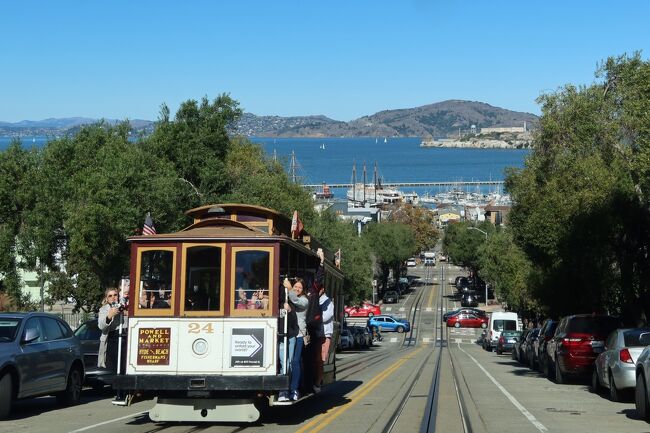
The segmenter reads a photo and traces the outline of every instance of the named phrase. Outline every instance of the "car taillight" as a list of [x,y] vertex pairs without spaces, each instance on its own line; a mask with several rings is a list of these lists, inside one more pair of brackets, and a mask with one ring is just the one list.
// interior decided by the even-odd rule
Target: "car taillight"
[[625,349],[621,349],[619,353],[619,358],[621,362],[628,363],[632,364],[633,362],[632,358],[627,348],[623,348]]

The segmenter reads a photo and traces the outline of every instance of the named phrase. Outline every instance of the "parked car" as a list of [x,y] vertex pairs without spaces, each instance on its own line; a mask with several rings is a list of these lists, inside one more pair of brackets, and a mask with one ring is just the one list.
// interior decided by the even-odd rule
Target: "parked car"
[[371,330],[374,327],[381,332],[386,331],[395,331],[401,333],[410,331],[410,323],[405,319],[398,319],[389,315],[373,316],[368,321],[367,325]]
[[415,258],[409,258],[406,263],[407,267],[415,267],[417,263]]
[[491,312],[488,328],[488,332],[485,347],[486,350],[490,350],[495,347],[497,343],[502,331],[508,330],[512,331],[517,330],[522,330],[519,322],[517,313],[511,312]]
[[650,381],[650,334],[644,333],[639,337],[641,345],[645,346],[642,352],[639,356],[636,362],[636,375],[635,398],[635,405],[638,416],[645,421],[650,421]]
[[384,293],[383,298],[382,298],[384,303],[397,303],[399,300],[399,296],[397,292],[393,290],[389,290]]
[[523,344],[523,348],[525,355],[525,362],[531,369],[535,369],[537,361],[535,357],[534,347],[534,343],[537,339],[540,332],[540,328],[533,328],[527,337],[525,342]]
[[482,328],[487,328],[488,320],[486,316],[482,316],[471,313],[461,313],[454,315],[450,316],[447,320],[447,327],[454,327],[458,328],[462,327],[475,328],[481,327]]
[[486,316],[486,311],[475,308],[467,307],[463,307],[454,310],[448,311],[447,312],[443,314],[443,321],[447,322],[447,320],[450,316],[455,315],[462,313],[470,313],[475,314],[481,316]]
[[596,358],[592,375],[592,388],[593,392],[599,392],[602,387],[609,389],[609,396],[612,401],[620,401],[622,393],[634,389],[636,385],[636,362],[645,347],[640,340],[642,334],[650,335],[650,328],[637,328],[635,329],[619,329],[612,332],[608,337],[605,343],[605,350]]
[[478,298],[475,293],[471,292],[467,292],[462,295],[461,300],[461,306],[464,307],[477,307],[478,305]]
[[346,350],[354,348],[354,338],[348,327],[343,327],[341,331],[338,350]]
[[379,306],[367,303],[359,306],[347,307],[349,306],[344,307],[344,317],[372,317],[381,314],[381,310]]
[[558,320],[546,319],[542,325],[537,340],[533,342],[535,354],[536,354],[537,366],[538,371],[548,377],[548,364],[547,345],[549,340],[553,338],[556,329],[558,324]]
[[514,345],[522,335],[522,331],[503,331],[497,343],[496,351],[499,356],[505,352],[511,352]]
[[[526,338],[530,330],[524,330],[513,346],[512,353],[512,359],[516,360],[522,364],[524,357],[522,349],[522,345]],[[484,348],[485,350],[485,343]]]
[[108,385],[112,385],[113,372],[105,368],[98,367],[98,355],[101,331],[98,327],[96,318],[85,322],[74,331],[74,335],[78,338],[81,343],[85,367],[85,379],[84,383],[96,389],[101,389]]
[[55,395],[60,403],[66,405],[78,404],[80,398],[84,375],[84,365],[81,345],[67,323],[55,316],[45,313],[31,312],[33,313],[0,313],[0,420],[7,417],[15,400],[47,395]]
[[469,289],[470,286],[468,277],[461,276],[456,278],[455,285],[458,291],[463,291],[464,288]]
[[554,376],[556,383],[560,384],[565,383],[568,375],[592,374],[593,364],[597,356],[604,351],[605,340],[610,333],[619,327],[620,323],[617,318],[605,315],[586,315],[573,315],[562,318],[559,323],[553,338],[549,342],[547,347],[548,359],[548,372]]

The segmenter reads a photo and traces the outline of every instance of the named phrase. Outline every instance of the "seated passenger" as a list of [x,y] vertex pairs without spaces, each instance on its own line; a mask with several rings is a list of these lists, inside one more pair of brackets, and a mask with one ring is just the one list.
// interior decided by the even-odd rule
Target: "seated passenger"
[[186,309],[190,310],[194,310],[203,311],[207,309],[208,305],[208,298],[206,293],[200,290],[199,285],[195,284],[191,292],[186,293]]
[[235,308],[238,309],[247,309],[248,301],[245,291],[243,287],[239,287],[238,290],[238,299],[236,300],[236,304]]

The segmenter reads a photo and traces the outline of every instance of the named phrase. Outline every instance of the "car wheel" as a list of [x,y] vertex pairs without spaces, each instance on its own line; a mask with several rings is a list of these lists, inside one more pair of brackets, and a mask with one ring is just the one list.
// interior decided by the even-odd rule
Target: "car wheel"
[[484,329],[488,326],[487,325],[486,323],[482,323],[481,326],[482,329]]
[[647,421],[649,416],[648,399],[646,387],[644,374],[638,374],[636,379],[635,396],[635,405],[637,413],[640,418]]
[[61,393],[57,396],[57,399],[60,404],[67,405],[74,405],[78,403],[80,399],[82,387],[82,376],[80,371],[78,368],[74,368],[69,372],[66,390]]
[[461,326],[459,322],[456,322],[454,325],[455,328],[460,328],[460,326]]
[[619,402],[621,399],[620,393],[616,386],[614,378],[610,370],[609,373],[609,392],[610,400],[614,402]]
[[396,329],[396,330],[398,333],[402,333],[404,332],[404,328],[402,326],[398,326]]
[[566,379],[562,372],[559,364],[556,359],[555,364],[554,362],[555,370],[555,382],[558,384],[564,384],[566,383]]
[[593,393],[599,394],[601,391],[601,387],[598,375],[597,369],[594,365],[594,369],[592,374],[590,391]]
[[0,378],[0,420],[7,418],[11,410],[13,395],[12,377],[8,373]]
[[371,312],[369,312],[368,317],[370,317],[370,318],[374,316],[375,315]]

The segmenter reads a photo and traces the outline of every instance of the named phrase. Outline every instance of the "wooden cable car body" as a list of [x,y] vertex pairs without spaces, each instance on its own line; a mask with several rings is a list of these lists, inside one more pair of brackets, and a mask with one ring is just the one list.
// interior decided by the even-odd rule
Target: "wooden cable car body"
[[[312,284],[319,263],[315,251],[320,245],[305,232],[296,240],[290,234],[291,220],[271,209],[243,204],[222,204],[202,207],[185,212],[195,221],[190,226],[176,233],[131,237],[130,295],[126,360],[123,374],[115,376],[114,387],[131,394],[138,391],[156,395],[157,403],[149,414],[153,421],[217,421],[254,422],[260,417],[259,404],[277,404],[277,392],[289,389],[289,375],[280,372],[278,347],[284,333],[278,324],[283,275],[304,278],[308,286]],[[328,360],[324,366],[323,385],[335,380],[335,351],[339,335],[343,304],[342,291],[343,274],[331,263],[331,255],[326,254],[324,286],[335,306],[334,329]],[[304,370],[311,368],[303,350]]]

